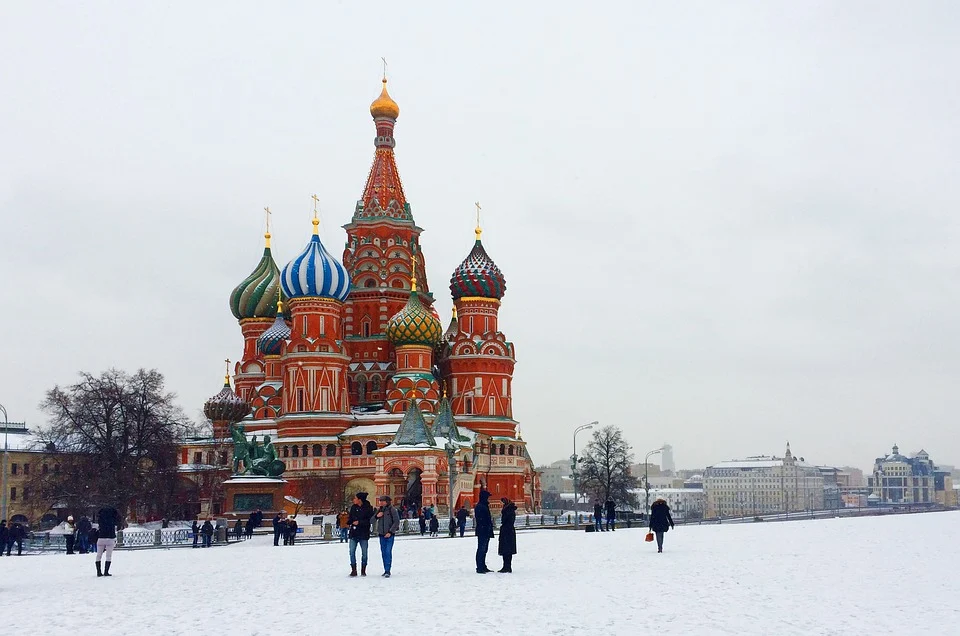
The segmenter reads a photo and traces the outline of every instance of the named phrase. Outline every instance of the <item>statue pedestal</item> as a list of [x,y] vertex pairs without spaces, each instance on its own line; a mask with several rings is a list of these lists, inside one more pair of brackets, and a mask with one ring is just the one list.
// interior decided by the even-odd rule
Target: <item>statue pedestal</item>
[[223,482],[225,496],[225,503],[224,508],[231,514],[238,516],[247,516],[259,508],[265,513],[269,512],[273,513],[282,510],[284,501],[284,492],[287,481],[282,478],[251,475],[236,475]]

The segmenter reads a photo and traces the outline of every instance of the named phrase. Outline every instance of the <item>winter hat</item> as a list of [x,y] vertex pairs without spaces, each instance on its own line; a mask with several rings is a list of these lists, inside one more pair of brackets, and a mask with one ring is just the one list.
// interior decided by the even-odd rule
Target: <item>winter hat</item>
[[377,500],[389,502],[391,501],[391,497],[388,495],[381,495]]
[[367,501],[368,493],[366,492],[362,492],[362,491],[356,493],[356,497],[362,501],[366,502]]
[[72,516],[68,516],[67,519],[68,522],[72,522],[74,521],[74,517],[71,515]]

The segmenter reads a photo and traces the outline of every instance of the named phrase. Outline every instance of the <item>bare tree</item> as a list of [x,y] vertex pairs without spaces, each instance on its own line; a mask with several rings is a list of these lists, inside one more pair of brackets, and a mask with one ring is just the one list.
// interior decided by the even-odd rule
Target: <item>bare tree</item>
[[347,499],[345,493],[347,481],[338,475],[331,476],[311,475],[299,481],[299,491],[305,510],[317,514],[322,514],[340,511],[346,505]]
[[581,465],[581,478],[584,492],[590,493],[594,498],[603,501],[612,499],[619,504],[632,506],[637,503],[637,498],[633,491],[639,487],[638,479],[632,476],[629,468],[634,458],[631,447],[624,437],[621,429],[611,425],[595,431],[592,440],[588,445],[584,453]]
[[164,390],[164,378],[157,370],[140,370],[132,375],[113,369],[96,376],[83,372],[77,384],[62,388],[57,386],[47,392],[40,408],[50,417],[49,422],[38,430],[38,436],[45,451],[45,460],[56,469],[39,474],[33,491],[50,503],[81,511],[105,504],[113,505],[125,515],[134,504],[137,511],[163,515],[176,508],[178,442],[189,429],[189,421],[174,401],[175,395]]

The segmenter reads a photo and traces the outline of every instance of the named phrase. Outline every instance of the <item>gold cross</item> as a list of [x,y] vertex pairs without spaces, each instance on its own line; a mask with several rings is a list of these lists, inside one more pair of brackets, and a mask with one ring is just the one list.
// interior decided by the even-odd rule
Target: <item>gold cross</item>
[[264,208],[266,216],[266,230],[269,235],[270,229],[270,224],[271,214],[270,208],[267,206]]
[[386,81],[387,63],[385,59],[385,57],[381,57],[381,58],[383,65],[383,80]]
[[319,200],[318,196],[315,193],[311,198],[313,199],[314,203],[314,218],[317,218],[318,210],[318,206]]
[[225,384],[229,385],[229,381],[230,369],[229,370],[230,360],[228,359],[225,360],[226,366]]
[[475,231],[476,239],[480,240],[482,232],[480,224],[480,218],[481,206],[479,202],[475,202],[476,210],[476,227]]

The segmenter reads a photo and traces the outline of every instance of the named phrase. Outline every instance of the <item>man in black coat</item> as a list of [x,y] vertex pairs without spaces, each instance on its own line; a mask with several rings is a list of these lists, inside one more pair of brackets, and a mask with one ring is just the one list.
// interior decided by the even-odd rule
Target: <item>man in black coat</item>
[[193,536],[193,543],[192,547],[197,549],[200,536],[200,526],[195,518],[192,524],[191,529]]
[[214,532],[214,527],[212,521],[208,518],[204,523],[201,528],[201,533],[203,537],[203,547],[205,548],[210,547],[212,543],[212,539]]
[[594,513],[595,531],[603,531],[603,508],[599,501],[596,501],[594,507]]
[[5,548],[6,547],[9,534],[9,530],[6,524],[6,519],[0,521],[0,556],[2,556]]
[[272,521],[273,527],[274,541],[273,545],[278,547],[283,530],[283,526],[281,522],[282,521],[280,513],[277,513]]
[[500,499],[503,505],[501,516],[501,523],[499,540],[498,545],[498,552],[503,560],[503,567],[497,572],[504,573],[512,573],[512,556],[517,553],[516,544],[516,533],[515,526],[517,507],[512,501],[505,497]]
[[286,530],[288,537],[287,545],[294,545],[298,528],[298,525],[296,519],[292,517],[288,518]]
[[11,556],[11,551],[14,544],[17,544],[17,554],[18,556],[22,554],[22,546],[26,533],[25,529],[19,522],[15,522],[9,529],[6,544],[7,556]]
[[456,512],[456,516],[457,524],[459,531],[459,536],[463,537],[465,533],[466,522],[469,515],[465,507],[461,506],[459,510]]
[[359,491],[354,498],[348,514],[348,526],[349,548],[351,568],[350,577],[357,577],[356,547],[361,546],[361,576],[366,576],[366,567],[368,559],[368,549],[371,527],[371,521],[374,517],[375,511],[367,499],[368,493]]
[[605,504],[606,518],[607,530],[613,531],[615,530],[616,510],[615,503],[612,499],[608,499]]
[[476,572],[482,574],[490,572],[486,565],[485,561],[490,539],[494,537],[493,523],[488,501],[491,495],[489,491],[482,489],[479,494],[479,501],[474,509],[475,529],[478,542],[476,556]]
[[91,521],[85,515],[80,518],[77,524],[77,528],[79,548],[79,553],[84,554],[90,551],[89,534],[92,527]]
[[658,498],[651,506],[649,525],[649,530],[655,533],[658,547],[658,553],[662,553],[664,533],[675,527],[672,518],[668,504],[664,499]]

